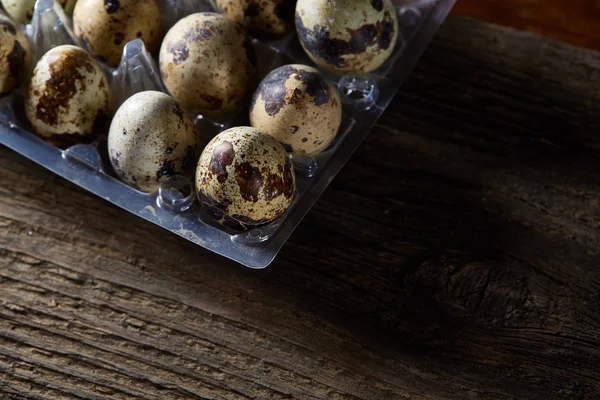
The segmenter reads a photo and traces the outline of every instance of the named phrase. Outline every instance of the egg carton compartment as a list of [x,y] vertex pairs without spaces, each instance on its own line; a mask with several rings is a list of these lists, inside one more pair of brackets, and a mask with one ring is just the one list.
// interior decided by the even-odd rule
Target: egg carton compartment
[[[297,192],[292,205],[282,217],[264,226],[242,233],[230,231],[213,221],[208,211],[198,203],[192,176],[174,175],[165,180],[157,191],[150,193],[141,192],[119,181],[108,160],[105,132],[101,132],[92,143],[74,145],[60,150],[36,136],[23,111],[23,92],[27,82],[11,94],[0,99],[0,143],[30,159],[71,182],[134,214],[160,226],[196,244],[251,268],[264,268],[270,264],[293,231],[353,153],[385,110],[454,4],[455,0],[392,0],[399,20],[399,39],[393,53],[381,67],[369,74],[337,76],[325,71],[321,72],[338,88],[343,104],[343,117],[339,133],[327,149],[314,156],[290,154],[296,174]],[[167,93],[157,67],[157,54],[149,53],[140,39],[126,43],[120,64],[112,69],[100,60],[99,64],[108,75],[112,93],[113,111],[132,95],[145,90],[155,90]],[[32,46],[34,59],[32,65],[54,46],[70,44],[86,48],[73,34],[72,23],[55,0],[37,0],[31,24],[22,27]],[[286,64],[315,65],[302,49],[295,32],[279,39],[270,41],[252,39],[258,61],[258,83],[270,70]],[[221,117],[192,116],[196,129],[204,145],[212,137],[229,127],[248,125],[248,104]],[[163,34],[180,19],[192,13],[217,10],[212,0],[160,0]]]

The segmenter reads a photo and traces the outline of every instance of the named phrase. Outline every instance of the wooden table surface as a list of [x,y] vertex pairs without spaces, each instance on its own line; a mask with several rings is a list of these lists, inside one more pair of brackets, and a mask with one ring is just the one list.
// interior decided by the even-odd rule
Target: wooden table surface
[[384,117],[292,237],[274,264],[264,271],[251,271],[217,257],[88,194],[2,147],[0,153],[0,399],[428,399],[599,399],[600,391],[600,53],[454,15],[447,22]]
[[458,15],[470,16],[486,21],[506,26],[538,33],[548,37],[591,49],[600,50],[600,0],[459,0],[452,12]]

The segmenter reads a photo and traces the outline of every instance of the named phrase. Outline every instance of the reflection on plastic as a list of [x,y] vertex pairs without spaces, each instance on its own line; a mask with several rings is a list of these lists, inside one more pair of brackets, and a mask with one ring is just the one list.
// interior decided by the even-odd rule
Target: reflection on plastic
[[421,13],[417,8],[411,7],[403,7],[399,9],[400,19],[404,26],[411,27],[416,26],[421,18]]
[[14,114],[11,103],[11,96],[0,97],[0,123],[8,123],[10,127],[14,118]]
[[301,177],[306,178],[311,178],[315,176],[317,172],[318,168],[318,164],[316,160],[311,156],[306,155],[302,154],[290,154],[289,157],[291,158],[296,174]]
[[28,34],[34,44],[35,52],[35,61],[39,60],[47,51],[56,46],[69,44],[74,46],[79,44],[72,31],[69,21],[60,4],[52,0],[37,0],[31,24],[28,28]]
[[379,98],[379,89],[376,83],[371,79],[365,77],[355,76],[343,76],[338,85],[338,88],[344,103],[351,105],[358,111],[365,111],[371,109],[377,102]]
[[120,63],[112,78],[113,98],[114,109],[116,109],[130,97],[138,92],[150,90],[166,92],[161,80],[159,71],[153,59],[146,49],[143,40],[136,39],[127,43],[123,50],[122,58]]
[[160,185],[157,200],[158,206],[178,213],[188,210],[193,204],[196,198],[194,188],[190,180],[180,175],[175,175],[168,178]]
[[161,10],[161,21],[164,33],[166,33],[176,22],[185,17],[194,13],[214,10],[210,0],[163,0],[158,2]]
[[258,245],[267,241],[276,233],[280,226],[281,225],[277,222],[270,224],[263,227],[254,229],[250,231],[237,234],[232,236],[232,241],[242,244],[252,246]]
[[67,160],[71,160],[83,165],[88,168],[96,170],[101,170],[101,160],[97,150],[93,145],[81,144],[76,145],[72,146],[63,152],[63,157]]

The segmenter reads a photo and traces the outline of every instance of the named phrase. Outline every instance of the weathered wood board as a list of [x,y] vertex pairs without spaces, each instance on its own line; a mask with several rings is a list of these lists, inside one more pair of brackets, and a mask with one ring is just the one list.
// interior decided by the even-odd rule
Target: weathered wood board
[[0,399],[45,399],[600,399],[600,54],[465,18],[450,18],[384,117],[290,240],[276,262],[265,271],[251,271],[216,256],[85,193],[3,147],[0,154]]
[[600,50],[600,2],[596,0],[486,0],[459,0],[453,9],[453,13],[472,17],[497,24],[539,33],[547,37],[567,42],[579,46],[596,50]]

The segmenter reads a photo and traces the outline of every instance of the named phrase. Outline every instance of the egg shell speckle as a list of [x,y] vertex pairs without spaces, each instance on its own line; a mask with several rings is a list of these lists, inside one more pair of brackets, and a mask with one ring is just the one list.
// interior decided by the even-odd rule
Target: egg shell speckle
[[117,111],[110,126],[108,141],[109,156],[114,169],[121,179],[128,184],[142,191],[151,192],[157,189],[162,181],[175,174],[183,174],[188,167],[194,168],[196,159],[197,138],[193,123],[190,118],[173,98],[166,94],[154,91],[144,91],[136,94],[128,99]]
[[217,7],[228,17],[242,24],[255,36],[263,38],[278,38],[284,35],[292,29],[294,22],[294,16],[296,0],[216,0]]
[[160,10],[155,0],[78,0],[74,11],[73,20],[75,34],[84,41],[92,54],[105,62],[112,67],[116,67],[120,62],[124,46],[130,41],[136,39],[141,39],[150,52],[154,51],[160,42],[161,29]]
[[[32,18],[36,0],[0,0],[7,14],[16,21],[21,24],[28,24]],[[78,0],[56,0],[63,8],[66,14],[70,16],[72,15],[75,4]]]
[[12,22],[8,17],[0,14],[0,95],[7,93],[22,83],[26,76],[31,60],[31,55],[28,41],[17,25]]
[[282,146],[271,136],[263,134],[251,127],[235,127],[218,134],[205,148],[198,163],[196,174],[196,187],[199,199],[205,208],[209,210],[213,218],[225,226],[235,230],[244,230],[265,224],[281,216],[291,204],[295,193],[295,177],[291,162]]
[[342,118],[342,105],[337,89],[322,76],[318,70],[308,66],[294,64],[280,67],[269,73],[259,85],[253,97],[250,110],[250,119],[251,125],[259,130],[272,136],[284,145],[286,151],[311,155],[317,154],[329,146],[337,134]]
[[321,67],[339,74],[350,73],[363,73],[373,71],[382,65],[392,54],[398,40],[398,21],[394,7],[389,0],[298,0],[295,19],[298,36],[303,48],[315,63]]
[[110,109],[111,99],[109,85],[103,72],[88,53],[79,47],[68,45],[64,45],[53,48],[42,57],[34,70],[25,98],[25,110],[27,117],[38,134],[50,142],[62,147],[71,144],[91,141],[110,115]]
[[255,81],[256,73],[256,58],[254,49],[242,26],[220,14],[212,13],[197,13],[184,18],[174,25],[164,38],[160,51],[159,62],[162,78],[170,94],[179,101],[188,112],[209,115],[218,115],[232,110],[239,106],[246,97]]

